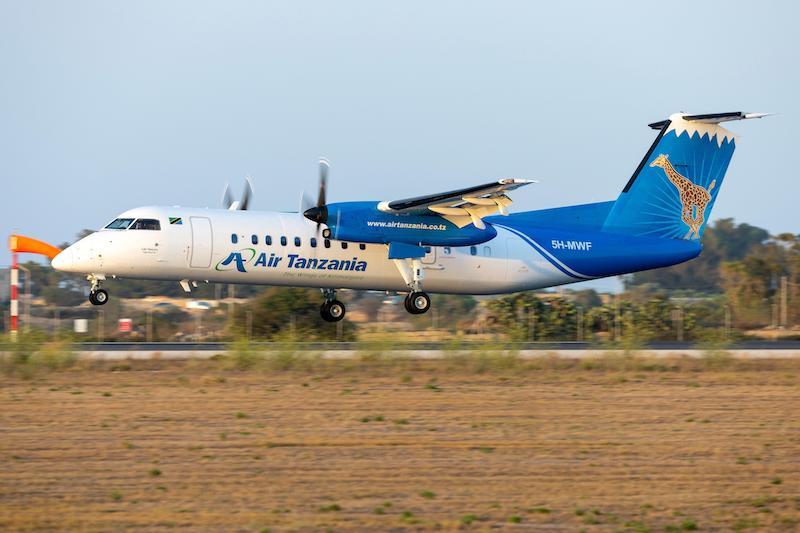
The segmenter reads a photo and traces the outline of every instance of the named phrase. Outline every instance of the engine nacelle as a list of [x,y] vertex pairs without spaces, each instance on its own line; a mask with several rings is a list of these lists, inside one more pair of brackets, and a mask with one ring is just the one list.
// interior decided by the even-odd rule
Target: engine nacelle
[[[438,215],[398,215],[385,213],[377,209],[378,202],[344,202],[329,204],[310,214],[306,212],[307,218],[325,223],[329,228],[332,238],[344,241],[387,244],[393,242],[433,246],[467,246],[479,244],[492,239],[497,235],[497,230],[488,224],[484,230],[471,225],[460,228]],[[318,211],[323,208],[326,212]]]

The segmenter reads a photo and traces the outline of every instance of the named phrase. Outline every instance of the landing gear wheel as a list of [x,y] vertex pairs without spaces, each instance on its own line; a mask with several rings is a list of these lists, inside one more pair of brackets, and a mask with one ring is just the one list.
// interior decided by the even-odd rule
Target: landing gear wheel
[[321,307],[321,317],[328,322],[338,322],[344,318],[346,311],[344,304],[341,301],[335,300],[325,301]]
[[424,292],[420,291],[415,291],[410,293],[406,296],[404,304],[407,311],[412,314],[423,314],[428,311],[431,305],[430,297]]
[[107,291],[103,289],[96,289],[98,290],[91,291],[89,297],[89,301],[94,305],[104,305],[108,302],[109,296]]

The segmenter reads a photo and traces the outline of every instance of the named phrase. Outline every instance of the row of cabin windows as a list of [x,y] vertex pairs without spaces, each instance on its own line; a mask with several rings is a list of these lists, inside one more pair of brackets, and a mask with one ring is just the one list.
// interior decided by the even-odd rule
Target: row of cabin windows
[[[491,248],[488,246],[483,246],[483,255],[487,257],[491,257]],[[478,246],[470,246],[470,255],[474,256],[478,255]],[[272,237],[268,235],[263,239],[266,246],[272,246]],[[286,236],[280,236],[280,242],[281,246],[287,246],[288,240]],[[300,247],[302,242],[300,237],[294,237],[294,247]],[[313,237],[309,240],[311,248],[316,248],[318,240]],[[258,245],[259,240],[257,235],[251,235],[251,244]],[[231,234],[231,241],[234,245],[238,243],[238,234]],[[331,241],[328,239],[324,239],[324,248],[331,248]],[[445,255],[451,255],[451,247],[444,247],[443,251]],[[341,242],[342,249],[348,249],[348,242]],[[360,243],[359,250],[365,250],[367,245]],[[431,253],[431,247],[426,245],[425,249],[426,253]]]
[[[316,248],[318,243],[317,238],[313,237],[309,241],[311,248]],[[294,237],[294,247],[301,247],[302,242],[300,237]],[[280,236],[280,242],[281,246],[287,246],[288,240],[286,236]],[[251,243],[254,245],[258,245],[259,239],[257,235],[251,235]],[[264,239],[265,245],[270,246],[272,245],[272,237],[268,235]],[[231,241],[234,245],[238,243],[238,234],[231,234]],[[328,239],[324,239],[323,242],[325,248],[331,248],[331,241]],[[342,249],[348,249],[348,242],[341,242]],[[360,250],[366,250],[366,245],[360,242],[359,247]]]

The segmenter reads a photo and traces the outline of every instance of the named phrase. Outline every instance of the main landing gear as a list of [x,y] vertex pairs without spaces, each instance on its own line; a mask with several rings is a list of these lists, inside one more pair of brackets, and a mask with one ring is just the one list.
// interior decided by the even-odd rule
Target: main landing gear
[[335,298],[336,294],[336,291],[332,289],[323,289],[322,291],[325,299],[321,306],[320,311],[321,317],[328,322],[337,322],[343,319],[346,313],[346,309],[343,303]]
[[423,314],[428,311],[431,305],[431,300],[427,293],[420,291],[413,291],[405,297],[404,305],[407,311],[411,314]]
[[100,288],[100,282],[106,278],[103,276],[87,275],[87,280],[91,282],[91,287],[89,297],[90,303],[97,306],[104,305],[109,301],[109,293],[104,289]]
[[423,314],[428,311],[431,305],[431,300],[427,293],[422,290],[423,273],[421,261],[417,258],[406,258],[404,259],[393,259],[394,262],[410,291],[406,297],[404,303],[405,309],[411,314]]

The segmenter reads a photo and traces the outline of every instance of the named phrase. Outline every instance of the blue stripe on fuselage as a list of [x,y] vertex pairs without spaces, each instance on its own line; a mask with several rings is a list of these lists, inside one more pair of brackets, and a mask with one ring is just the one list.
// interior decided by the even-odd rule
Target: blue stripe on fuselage
[[591,279],[591,277],[580,274],[571,269],[560,261],[546,250],[537,242],[532,238],[513,228],[503,225],[495,224],[495,226],[503,228],[513,233],[518,236],[524,241],[530,245],[540,253],[546,260],[563,273],[577,280],[586,280]]
[[574,231],[533,226],[511,216],[500,219],[494,216],[490,223],[505,228],[521,238],[539,252],[552,264],[561,271],[577,280],[609,276],[668,266],[686,261],[695,257],[701,252],[702,248],[699,242],[680,239],[651,238],[596,231]]

